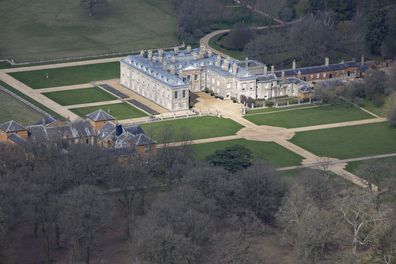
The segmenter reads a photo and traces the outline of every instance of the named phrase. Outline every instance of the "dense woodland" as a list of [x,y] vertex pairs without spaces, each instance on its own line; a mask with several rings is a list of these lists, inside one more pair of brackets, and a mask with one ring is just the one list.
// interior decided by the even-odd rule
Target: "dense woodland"
[[[342,0],[300,1],[296,0],[278,1],[285,4],[277,14],[271,14],[286,21],[298,20],[299,21],[281,29],[273,30],[256,31],[252,29],[252,25],[260,25],[260,21],[248,19],[255,13],[246,13],[243,18],[231,19],[234,15],[226,6],[233,2],[198,0],[200,1],[178,0],[172,0],[175,5],[179,19],[179,38],[188,42],[208,31],[214,23],[228,22],[228,27],[233,27],[232,31],[220,44],[230,50],[242,51],[248,56],[259,60],[267,64],[274,64],[278,66],[289,66],[294,58],[302,65],[322,64],[324,56],[329,56],[336,60],[358,58],[362,53],[371,57],[380,56],[387,58],[393,58],[396,54],[396,32],[394,26],[396,22],[396,8],[394,0],[380,0],[348,1]],[[241,1],[243,5],[249,4],[259,9],[270,12],[269,8],[272,4],[267,0],[247,0]],[[301,1],[305,3],[298,17],[296,7],[301,5]]]
[[[360,169],[363,175],[380,186],[380,193],[361,189],[326,171],[327,162],[320,163],[316,170],[293,171],[289,176],[283,175],[267,164],[253,161],[250,151],[241,146],[234,146],[217,152],[201,164],[196,161],[187,140],[184,146],[177,148],[166,147],[160,150],[157,158],[149,160],[137,158],[120,159],[118,153],[84,145],[38,144],[29,149],[8,145],[0,145],[0,161],[1,263],[21,263],[24,258],[29,263],[116,263],[111,259],[104,262],[98,255],[115,241],[126,248],[126,254],[122,263],[182,264],[207,263],[394,263],[396,247],[395,192],[396,167],[394,163],[373,162]],[[278,251],[267,252],[263,243],[280,244]],[[28,251],[33,247],[26,242],[33,243],[34,252]],[[289,256],[288,260],[283,259],[285,253]]]

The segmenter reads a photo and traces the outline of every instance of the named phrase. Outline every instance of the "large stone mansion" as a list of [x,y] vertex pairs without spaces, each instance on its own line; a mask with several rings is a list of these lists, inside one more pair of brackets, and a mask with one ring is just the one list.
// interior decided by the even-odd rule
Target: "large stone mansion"
[[219,97],[225,100],[233,99],[241,102],[246,98],[266,100],[282,96],[305,97],[312,92],[310,82],[317,80],[336,78],[354,78],[360,76],[363,71],[367,70],[363,61],[358,63],[354,61],[335,64],[330,64],[327,57],[325,65],[313,67],[297,68],[294,60],[291,70],[275,71],[274,66],[269,69],[266,65],[254,60],[239,61],[213,54],[210,50],[206,51],[204,47],[193,49],[188,45],[185,50],[176,49],[166,52],[161,49],[157,51],[143,51],[138,55],[131,55],[121,61],[121,72],[120,81],[122,85],[145,97],[171,111],[189,110],[189,92],[200,92],[206,89],[212,91]]

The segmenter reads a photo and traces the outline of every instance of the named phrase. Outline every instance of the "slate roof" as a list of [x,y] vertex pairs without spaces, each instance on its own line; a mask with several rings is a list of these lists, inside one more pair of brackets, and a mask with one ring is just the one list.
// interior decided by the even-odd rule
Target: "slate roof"
[[115,135],[116,124],[112,122],[106,122],[98,132],[97,136],[99,140],[103,140],[108,137],[111,136]]
[[90,123],[88,120],[79,120],[72,123],[71,124],[71,125],[77,132],[80,138],[81,137],[90,137],[95,136],[95,132]]
[[47,125],[57,121],[56,119],[51,116],[47,115],[45,115],[45,117],[43,119],[39,120],[32,124],[35,125]]
[[45,126],[43,125],[31,125],[33,126],[28,126],[27,128],[29,132],[29,138],[35,141],[49,140],[48,139],[48,138]]
[[[326,65],[307,67],[292,69],[285,70],[285,76],[297,76],[299,72],[304,75],[308,74],[312,74],[331,71],[344,70],[348,68],[355,67],[359,68],[359,70],[365,72],[368,68],[367,64],[362,66],[359,62],[350,61],[350,62],[341,63],[337,64],[331,64],[327,66]],[[275,73],[277,77],[282,77],[282,71],[276,71]]]
[[28,142],[24,139],[18,135],[17,134],[13,134],[8,137],[9,141],[10,140],[14,143],[18,145],[27,147],[30,146],[29,142]]
[[88,118],[93,121],[97,122],[98,121],[104,121],[115,120],[115,118],[106,112],[101,109],[98,110],[92,113],[87,115],[87,119]]
[[0,124],[0,130],[5,132],[8,133],[22,131],[26,130],[27,129],[15,121],[13,120],[10,121],[6,122],[2,124]]
[[126,131],[134,135],[140,134],[144,134],[144,130],[140,127],[142,126],[136,125],[130,125],[128,126],[124,126],[125,131]]
[[[82,120],[78,120],[74,122],[66,122],[57,124],[56,126],[46,125],[47,121],[53,123],[57,120],[50,118],[43,120],[25,128],[14,121],[10,121],[0,125],[0,130],[7,132],[15,132],[23,130],[28,130],[29,140],[39,141],[44,140],[49,140],[54,141],[62,139],[69,139],[71,140],[92,137],[96,137],[99,141],[106,140],[110,140],[115,143],[115,148],[128,148],[150,144],[155,144],[156,142],[149,137],[145,135],[143,129],[138,125],[132,125],[122,126],[122,133],[117,137],[116,132],[117,125],[113,121],[113,117],[100,109],[94,113],[88,115],[95,120],[102,121],[106,121],[107,118],[112,120],[105,122],[101,129],[99,131],[95,131],[88,119]],[[21,145],[29,144],[29,142],[15,134],[13,134],[8,138],[15,143]]]
[[144,134],[139,134],[135,144],[138,146],[147,145],[156,144],[158,143],[146,135]]

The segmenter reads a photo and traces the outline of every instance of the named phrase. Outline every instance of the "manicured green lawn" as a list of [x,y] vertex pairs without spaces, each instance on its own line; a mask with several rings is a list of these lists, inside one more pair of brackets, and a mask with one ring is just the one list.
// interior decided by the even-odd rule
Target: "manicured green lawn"
[[[92,81],[112,79],[120,77],[120,66],[119,62],[113,62],[109,63],[95,64],[61,68],[21,72],[10,73],[10,75],[34,89],[46,88],[79,84],[88,83]],[[46,78],[48,73],[48,79]]]
[[297,105],[299,106],[294,106],[277,108],[273,107],[269,108],[260,108],[256,109],[248,110],[247,116],[255,114],[267,113],[278,112],[285,112],[293,110],[301,110],[301,108],[309,108],[307,109],[318,107],[320,106],[308,105]]
[[356,107],[347,107],[340,105],[332,105],[330,106],[323,106],[315,108],[305,109],[297,109],[292,111],[274,112],[270,114],[252,115],[245,116],[246,119],[258,125],[265,125],[289,128],[292,128],[309,126],[325,124],[358,120],[373,118],[374,117]]
[[62,105],[73,105],[89,103],[108,101],[117,99],[116,97],[103,90],[99,88],[95,87],[96,88],[89,88],[73,90],[70,90],[55,92],[44,93],[45,96],[58,103]]
[[215,153],[216,150],[221,150],[233,145],[242,145],[246,147],[251,150],[256,160],[264,160],[275,166],[281,167],[292,166],[300,165],[303,158],[294,153],[289,151],[281,146],[275,143],[271,142],[267,142],[251,141],[243,139],[237,139],[239,140],[234,140],[217,142],[201,144],[196,144],[192,146],[198,160],[203,160],[208,156]]
[[114,104],[98,106],[81,108],[72,109],[70,110],[81,117],[84,117],[89,114],[96,111],[97,110],[101,109],[107,112],[117,119],[118,120],[122,120],[126,119],[137,118],[147,116],[145,113],[137,109],[131,105],[127,103],[121,103],[117,104]]
[[147,124],[143,124],[142,127],[149,135],[159,142],[162,142],[164,138],[163,134],[164,130],[169,131],[171,135],[170,140],[174,142],[185,140],[184,133],[188,133],[191,139],[200,139],[233,135],[237,133],[243,126],[229,119],[215,117],[209,116],[204,116],[202,117],[195,117],[191,118],[174,120],[158,122]]
[[30,97],[22,93],[16,89],[5,83],[1,81],[0,80],[0,85],[15,94],[44,111],[59,120],[63,120],[66,119],[62,116],[61,116],[55,112],[36,101],[34,100]]
[[12,96],[4,92],[0,91],[0,124],[7,121],[14,120],[24,125],[28,125],[42,118],[43,114],[40,113],[31,108]]
[[292,138],[292,142],[312,152],[317,155],[343,159],[358,157],[391,153],[396,152],[396,129],[392,128],[386,123],[377,123],[379,124],[374,124],[336,128],[303,132],[297,133],[295,137]]

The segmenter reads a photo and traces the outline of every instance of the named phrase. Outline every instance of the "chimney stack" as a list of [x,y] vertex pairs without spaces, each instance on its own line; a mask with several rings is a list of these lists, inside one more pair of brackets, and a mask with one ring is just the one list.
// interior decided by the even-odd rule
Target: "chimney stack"
[[158,59],[160,63],[163,63],[164,51],[163,49],[159,49],[158,52]]
[[238,69],[238,67],[236,63],[234,62],[232,66],[232,71],[233,75],[237,75]]
[[205,46],[201,45],[200,47],[200,51],[199,52],[200,58],[204,58],[206,53],[206,49]]
[[144,57],[145,51],[143,50],[140,51],[140,56],[143,57]]
[[221,57],[219,54],[216,59],[216,61],[215,65],[218,67],[222,66],[221,65]]
[[299,70],[297,74],[298,79],[301,79],[302,75],[301,77],[302,74],[300,70]]
[[151,61],[152,59],[152,54],[153,56],[152,51],[153,50],[148,50],[148,60]]
[[177,74],[176,73],[176,69],[175,66],[171,65],[170,69],[170,73],[173,75]]
[[271,67],[271,73],[275,73],[275,66],[273,64]]
[[282,79],[285,79],[285,71],[283,69],[281,73],[282,75]]
[[326,57],[325,60],[325,66],[329,66],[330,62],[329,57]]
[[363,54],[361,57],[361,66],[364,66],[365,64],[365,57]]
[[343,60],[341,60],[340,64],[345,64],[345,61]]
[[172,55],[171,60],[172,63],[176,63],[176,56],[174,55]]
[[176,53],[176,55],[179,51],[179,47],[174,47],[174,53]]
[[296,70],[296,60],[294,59],[292,63],[292,66],[293,70]]
[[225,58],[227,59],[224,59],[223,65],[223,69],[224,71],[228,71],[229,69],[229,58]]
[[249,60],[247,56],[245,59],[245,68],[248,68],[248,60]]
[[208,51],[208,57],[211,57],[213,54],[212,50],[210,48]]
[[187,53],[191,53],[192,49],[190,45],[188,45],[186,49]]
[[268,69],[267,65],[264,65],[264,70],[263,68],[264,72],[263,71],[264,75],[267,75],[268,73]]

